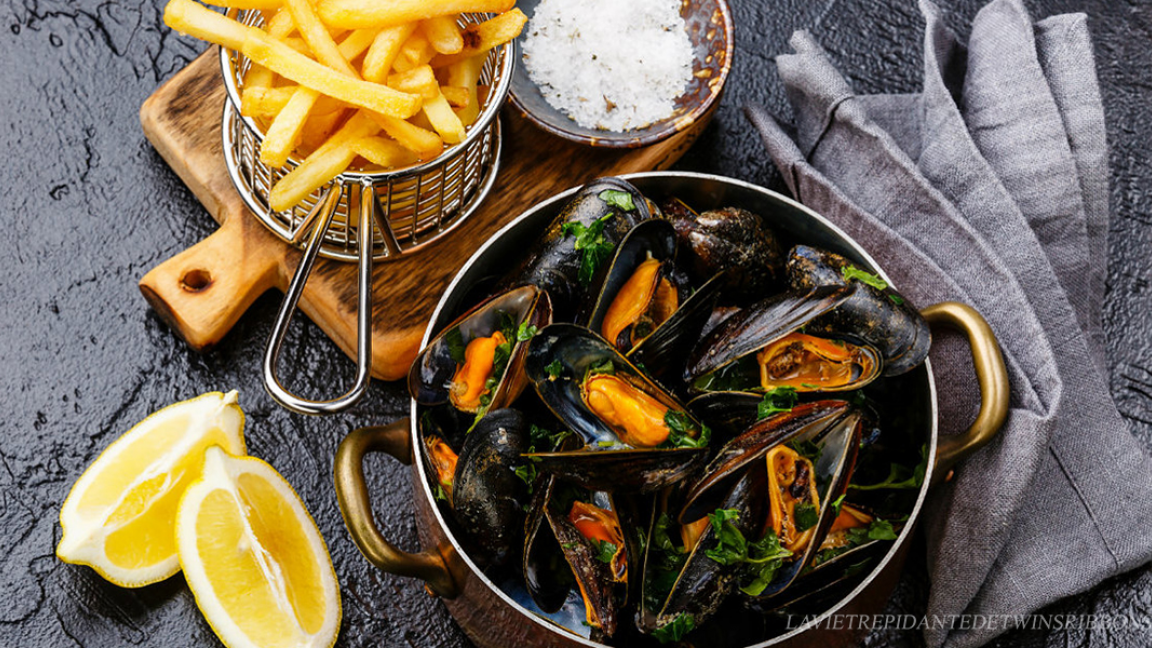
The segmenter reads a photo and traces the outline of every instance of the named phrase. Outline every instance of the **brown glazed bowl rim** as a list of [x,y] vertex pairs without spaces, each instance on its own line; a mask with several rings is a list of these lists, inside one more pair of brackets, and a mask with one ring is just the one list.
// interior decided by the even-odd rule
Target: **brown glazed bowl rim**
[[[867,252],[844,231],[814,211],[790,198],[751,183],[716,175],[682,171],[661,171],[629,174],[618,176],[639,185],[660,184],[710,183],[744,192],[750,191],[795,213],[826,233],[837,238],[843,249],[891,284],[891,279]],[[530,207],[484,242],[457,272],[438,303],[421,341],[421,348],[425,347],[442,325],[441,318],[460,305],[456,302],[472,285],[464,285],[473,267],[487,255],[500,256],[502,243],[506,237],[544,210],[557,209],[581,187],[577,185]],[[890,564],[910,538],[921,513],[934,473],[934,461],[927,462],[924,480],[906,523],[891,546],[869,573],[854,589],[819,615],[808,617],[788,632],[746,648],[765,648],[785,642],[814,627],[824,624],[865,590]],[[614,648],[567,631],[522,606],[490,579],[470,557],[437,504],[423,461],[413,461],[421,489],[416,496],[426,498],[437,523],[461,560],[485,587],[528,620],[577,644],[597,648]],[[935,458],[938,444],[937,393],[930,361],[926,360],[923,366],[927,402],[929,406],[926,456]],[[410,434],[413,448],[419,448],[419,405],[410,398]]]
[[675,134],[686,130],[698,121],[706,118],[723,94],[723,90],[731,69],[734,50],[734,25],[728,0],[715,0],[724,42],[723,57],[717,74],[707,82],[708,92],[701,98],[695,96],[693,109],[682,115],[670,117],[631,131],[593,131],[600,134],[591,134],[592,129],[582,127],[558,110],[553,108],[541,97],[544,104],[538,109],[533,106],[537,101],[528,101],[519,95],[516,87],[523,83],[535,89],[536,85],[529,77],[524,67],[521,43],[522,35],[513,41],[516,64],[512,77],[509,99],[513,106],[533,124],[548,133],[567,140],[598,148],[621,149],[639,148],[665,140]]

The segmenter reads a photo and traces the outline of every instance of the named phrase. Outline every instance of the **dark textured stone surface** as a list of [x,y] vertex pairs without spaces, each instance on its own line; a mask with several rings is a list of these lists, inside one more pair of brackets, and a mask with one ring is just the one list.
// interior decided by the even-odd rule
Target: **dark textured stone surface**
[[[331,483],[331,460],[338,440],[353,426],[390,420],[400,415],[404,395],[399,384],[376,384],[366,402],[347,415],[318,420],[288,414],[270,401],[259,384],[259,358],[279,295],[263,297],[217,349],[203,356],[190,351],[146,307],[134,284],[148,268],[206,236],[215,225],[144,139],[135,116],[143,99],[204,47],[174,35],[159,21],[163,0],[4,0],[0,8],[0,136],[4,260],[0,262],[0,403],[0,645],[30,647],[160,645],[172,647],[217,645],[181,577],[132,592],[107,584],[89,569],[65,565],[54,559],[59,504],[78,475],[112,439],[157,407],[213,389],[239,389],[248,419],[249,448],[281,470],[300,492],[327,540],[343,587],[345,617],[339,646],[466,646],[463,635],[418,583],[377,573],[360,557],[343,528]],[[1152,5],[1145,0],[1028,1],[1035,17],[1068,11],[1087,11],[1094,31],[1111,141],[1113,211],[1105,317],[1113,393],[1137,436],[1152,446],[1152,272],[1152,202],[1148,153],[1152,148]],[[680,167],[715,172],[776,186],[779,181],[739,108],[754,100],[785,116],[789,113],[771,62],[794,29],[810,28],[861,92],[914,91],[919,86],[921,19],[912,0],[734,0],[738,42],[733,77],[716,120]],[[1048,610],[1060,614],[1115,614],[1147,627],[1152,621],[1152,568],[1126,574]],[[284,358],[298,369],[294,384],[318,394],[351,380],[351,364],[311,323],[298,323]],[[368,465],[379,518],[403,547],[415,545],[407,470],[383,460]],[[1150,644],[1147,630],[1026,631],[1003,638],[996,646],[1080,646],[1117,648]],[[927,588],[921,556],[914,554],[890,612],[922,614]],[[981,0],[944,1],[950,24],[964,34]],[[868,646],[919,646],[918,632],[889,630],[869,637]]]

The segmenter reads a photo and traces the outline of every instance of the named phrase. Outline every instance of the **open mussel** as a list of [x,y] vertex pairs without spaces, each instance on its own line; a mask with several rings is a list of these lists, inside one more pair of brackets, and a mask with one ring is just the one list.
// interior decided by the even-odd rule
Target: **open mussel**
[[853,287],[819,287],[803,293],[782,293],[761,301],[727,318],[708,333],[693,351],[688,362],[687,377],[694,391],[745,391],[764,392],[780,387],[787,387],[798,391],[831,392],[859,389],[881,375],[883,364],[879,352],[869,346],[850,343],[843,340],[817,337],[801,332],[811,321],[837,308],[852,296]]
[[528,254],[526,260],[499,283],[503,289],[524,284],[534,284],[551,295],[558,320],[571,321],[590,307],[592,292],[605,272],[612,253],[628,232],[639,223],[656,215],[650,202],[631,184],[618,178],[607,177],[595,180],[579,189],[549,226],[540,240]]
[[883,375],[890,376],[902,374],[921,364],[927,356],[931,343],[931,333],[927,323],[907,300],[879,277],[863,270],[841,255],[805,245],[797,245],[790,251],[787,265],[788,279],[791,289],[805,291],[824,286],[856,286],[854,293],[832,311],[810,322],[807,327],[808,332],[818,335],[843,336],[876,348],[882,353],[884,364]]
[[539,331],[529,345],[525,369],[540,398],[586,445],[574,451],[531,454],[538,468],[595,490],[612,491],[622,489],[650,492],[679,480],[706,461],[708,431],[680,403],[637,368],[605,340],[586,328],[567,324],[555,324]]
[[770,292],[773,287],[783,279],[784,255],[775,235],[760,216],[743,209],[731,207],[707,211],[699,214],[679,199],[673,198],[662,204],[663,214],[674,226],[683,246],[687,264],[699,280],[703,281],[723,272],[723,292],[729,298],[746,302],[756,299]]
[[508,291],[483,302],[445,328],[417,357],[408,375],[408,387],[413,398],[422,405],[437,405],[448,401],[458,410],[474,414],[506,406],[516,399],[526,386],[523,365],[526,348],[523,342],[536,330],[551,322],[551,303],[547,294],[536,286],[526,285]]

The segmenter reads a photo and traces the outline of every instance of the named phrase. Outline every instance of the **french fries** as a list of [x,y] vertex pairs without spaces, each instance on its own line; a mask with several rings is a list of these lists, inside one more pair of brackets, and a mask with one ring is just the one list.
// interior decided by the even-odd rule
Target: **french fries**
[[[241,114],[256,121],[264,131],[259,156],[265,164],[278,168],[298,159],[298,165],[276,183],[269,194],[269,205],[278,212],[290,209],[354,164],[359,168],[398,168],[434,159],[448,146],[464,141],[468,127],[476,121],[486,93],[477,88],[488,50],[516,37],[527,19],[512,7],[516,0],[205,0],[218,7],[262,12],[264,28],[250,26],[208,8],[194,0],[170,0],[164,12],[165,23],[176,30],[241,53],[251,62],[241,82]],[[460,12],[505,12],[480,24],[461,29]]]

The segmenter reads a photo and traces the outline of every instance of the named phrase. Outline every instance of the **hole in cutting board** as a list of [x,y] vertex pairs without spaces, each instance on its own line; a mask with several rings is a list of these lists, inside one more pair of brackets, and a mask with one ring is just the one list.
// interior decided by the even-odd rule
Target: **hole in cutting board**
[[204,290],[210,286],[212,282],[212,276],[208,271],[200,269],[194,269],[185,273],[181,279],[181,287],[185,290],[191,292],[199,292]]

